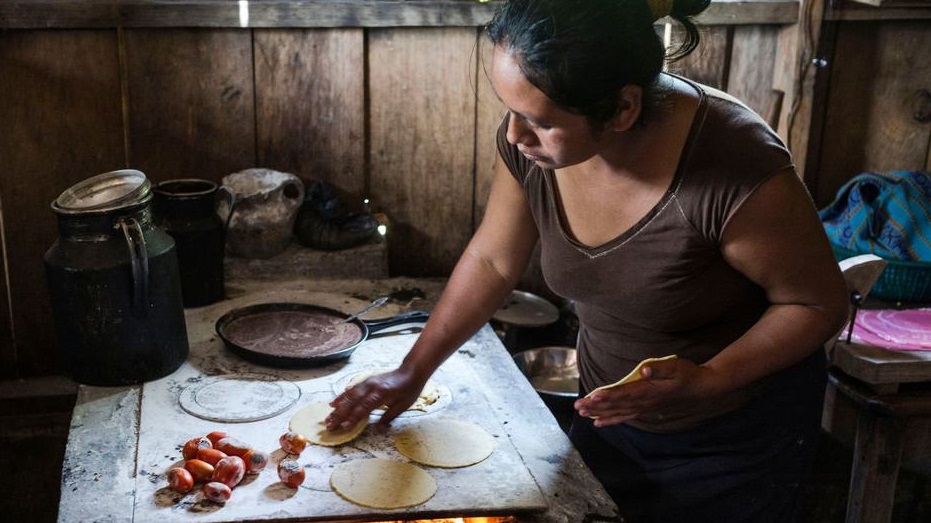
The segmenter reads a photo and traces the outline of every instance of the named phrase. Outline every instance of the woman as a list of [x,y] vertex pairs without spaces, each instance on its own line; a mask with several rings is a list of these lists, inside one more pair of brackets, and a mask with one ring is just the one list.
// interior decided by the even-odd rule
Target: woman
[[[578,343],[581,391],[569,437],[629,521],[791,521],[798,517],[800,490],[812,461],[826,374],[821,345],[841,328],[847,313],[846,287],[808,194],[796,174],[785,146],[757,115],[729,96],[661,71],[665,55],[651,22],[667,14],[682,23],[688,36],[679,56],[695,48],[698,32],[689,18],[706,8],[709,0],[653,0],[652,7],[643,0],[508,0],[486,28],[494,49],[488,77],[508,112],[497,134],[498,162],[485,218],[455,269],[429,323],[398,369],[360,384],[335,399],[329,427],[350,425],[384,403],[389,406],[379,423],[386,424],[411,404],[434,370],[492,316],[516,284],[539,238],[544,275],[551,290],[575,302],[581,328]],[[643,380],[585,397],[587,392],[620,379],[643,359],[676,354],[678,358],[648,365],[641,371]]]

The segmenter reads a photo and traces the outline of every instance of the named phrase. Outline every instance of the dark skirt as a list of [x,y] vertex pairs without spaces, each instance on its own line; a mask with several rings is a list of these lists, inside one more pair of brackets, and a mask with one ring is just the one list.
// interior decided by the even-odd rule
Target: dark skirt
[[776,376],[748,405],[693,429],[674,433],[651,433],[623,424],[596,429],[590,419],[575,416],[570,431],[570,438],[587,464],[617,504],[621,513],[629,523],[658,522],[717,522],[788,523],[802,520],[803,495],[815,456],[826,381],[826,367],[823,351]]

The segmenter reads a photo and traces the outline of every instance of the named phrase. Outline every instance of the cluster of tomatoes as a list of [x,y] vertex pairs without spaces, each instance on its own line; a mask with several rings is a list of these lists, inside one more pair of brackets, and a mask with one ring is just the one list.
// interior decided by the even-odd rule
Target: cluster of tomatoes
[[256,474],[266,466],[269,458],[267,453],[257,450],[224,432],[214,431],[202,437],[196,437],[186,442],[182,449],[182,455],[185,460],[183,466],[171,468],[166,476],[171,489],[180,493],[187,493],[194,489],[195,484],[203,484],[203,496],[215,502],[224,503],[230,499],[233,488],[241,482],[246,473]]
[[[171,468],[166,476],[171,489],[182,494],[191,492],[196,484],[201,484],[204,497],[215,502],[224,503],[231,498],[233,488],[241,482],[245,474],[257,474],[268,464],[269,455],[246,444],[222,431],[215,431],[201,437],[196,437],[187,441],[182,448],[183,466]],[[277,468],[279,479],[290,488],[297,488],[305,481],[305,470],[293,456],[300,455],[310,442],[299,433],[288,431],[279,438],[280,448],[289,455],[279,462]]]

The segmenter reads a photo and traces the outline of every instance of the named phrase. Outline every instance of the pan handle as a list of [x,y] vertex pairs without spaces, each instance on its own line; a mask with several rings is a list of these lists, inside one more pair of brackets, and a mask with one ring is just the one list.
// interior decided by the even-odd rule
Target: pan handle
[[367,327],[370,333],[377,332],[386,328],[409,323],[424,323],[429,319],[430,313],[426,311],[410,311],[390,317],[374,320],[361,320]]

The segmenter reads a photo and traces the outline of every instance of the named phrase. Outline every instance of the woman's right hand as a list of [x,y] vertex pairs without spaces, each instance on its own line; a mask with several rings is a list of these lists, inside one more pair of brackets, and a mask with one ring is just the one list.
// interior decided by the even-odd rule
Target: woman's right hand
[[387,407],[377,425],[385,429],[389,423],[416,401],[427,381],[402,367],[392,371],[370,377],[348,389],[329,403],[334,409],[325,421],[328,431],[346,429],[353,426],[376,409]]

